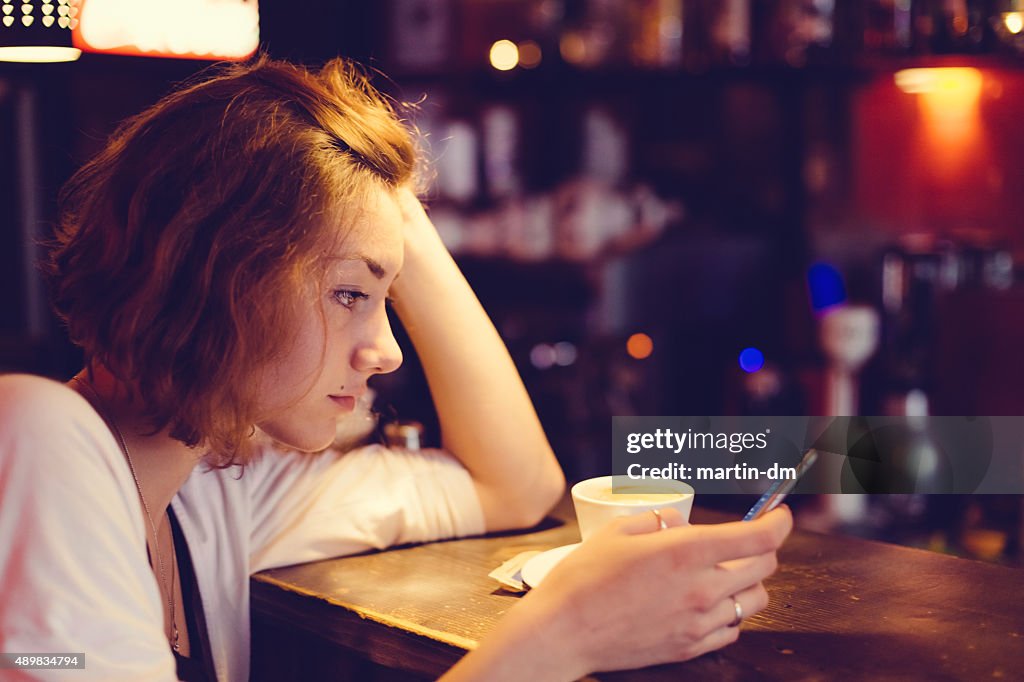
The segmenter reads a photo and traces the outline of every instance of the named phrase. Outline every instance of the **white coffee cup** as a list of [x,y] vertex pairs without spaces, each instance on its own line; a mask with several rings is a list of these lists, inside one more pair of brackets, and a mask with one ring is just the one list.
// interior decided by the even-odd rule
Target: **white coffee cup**
[[582,539],[586,539],[615,518],[670,508],[675,509],[688,521],[694,498],[694,489],[684,482],[672,480],[640,481],[621,475],[598,477],[581,481],[572,487],[571,493]]

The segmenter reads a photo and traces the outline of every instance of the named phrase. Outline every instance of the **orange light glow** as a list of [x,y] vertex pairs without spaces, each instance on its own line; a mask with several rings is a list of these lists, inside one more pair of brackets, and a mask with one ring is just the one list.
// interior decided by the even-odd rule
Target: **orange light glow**
[[921,68],[901,70],[894,75],[895,84],[905,93],[918,95],[918,105],[923,124],[922,128],[934,171],[941,180],[952,181],[963,168],[965,159],[978,147],[982,136],[979,108],[979,101],[984,79],[979,69],[963,67],[943,68]]
[[519,65],[527,69],[531,69],[537,67],[540,63],[542,59],[542,51],[539,45],[535,41],[527,40],[518,44],[519,60]]
[[568,31],[562,35],[559,44],[559,49],[562,57],[567,63],[575,65],[581,65],[587,60],[587,53],[586,44],[582,37],[577,33],[572,31]]
[[651,355],[653,351],[653,342],[650,336],[643,333],[635,333],[628,338],[627,343],[627,352],[632,358],[640,360],[645,359]]
[[967,67],[944,67],[942,68],[913,68],[900,70],[894,74],[894,82],[903,91],[910,94],[942,95],[961,98],[972,97],[976,100],[981,90],[982,76],[978,69]]
[[1011,34],[1018,35],[1024,28],[1024,12],[1007,12],[1002,15],[1004,25]]

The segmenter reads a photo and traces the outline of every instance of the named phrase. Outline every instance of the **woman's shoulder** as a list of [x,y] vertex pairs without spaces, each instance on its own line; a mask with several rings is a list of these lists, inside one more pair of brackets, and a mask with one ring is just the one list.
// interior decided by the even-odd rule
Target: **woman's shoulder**
[[12,373],[8,374],[0,374],[0,400],[4,400],[4,406],[10,401],[16,401],[12,404],[17,404],[23,401],[65,399],[79,395],[64,384],[49,378],[37,375]]
[[74,417],[91,419],[96,414],[80,395],[63,384],[45,377],[27,374],[2,374],[0,378],[0,421],[15,428],[19,423],[43,421],[51,425],[62,418]]
[[55,464],[54,459],[69,462],[81,462],[83,454],[91,452],[103,460],[113,440],[100,417],[83,397],[63,384],[48,378],[25,374],[0,375],[0,456],[10,457],[19,453],[29,455],[33,460],[47,459],[49,464]]
[[44,376],[25,373],[0,373],[0,392],[6,394],[13,391],[54,395],[53,391],[67,391],[74,393],[65,384]]
[[30,375],[4,375],[0,377],[0,526],[8,534],[0,544],[0,575],[4,576],[0,612],[0,641],[14,650],[89,651],[91,679],[173,679],[173,660],[161,631],[161,607],[156,585],[145,561],[145,528],[131,476],[108,429],[82,397],[56,381]]

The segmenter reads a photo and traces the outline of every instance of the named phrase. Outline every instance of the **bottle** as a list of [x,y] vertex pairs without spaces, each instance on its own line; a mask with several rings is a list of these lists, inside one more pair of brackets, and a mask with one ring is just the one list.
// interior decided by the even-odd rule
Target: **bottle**
[[882,442],[887,446],[881,454],[885,478],[881,483],[883,487],[879,492],[894,494],[934,494],[951,492],[952,479],[949,461],[929,431],[929,401],[924,391],[918,388],[912,388],[890,404],[891,412],[902,416],[906,420],[903,428],[892,432],[887,441]]
[[[879,336],[879,316],[875,309],[866,305],[841,304],[826,310],[820,320],[819,336],[822,350],[829,360],[825,384],[825,408],[822,414],[834,416],[855,416],[859,414],[859,396],[857,374],[877,348]],[[836,523],[851,526],[863,522],[868,510],[868,499],[865,495],[854,493],[826,495],[823,501],[826,515]],[[840,476],[846,476],[848,472],[844,469]],[[858,488],[843,486],[843,490]]]
[[884,360],[889,381],[898,385],[918,387],[927,390],[933,366],[937,293],[943,288],[942,278],[944,270],[941,243],[932,235],[907,235],[884,254],[882,264],[882,299],[884,314]]
[[628,22],[630,26],[629,39],[629,52],[630,60],[634,65],[642,67],[669,69],[682,67],[684,62],[684,48],[691,39],[684,29],[689,23],[689,14],[695,10],[695,2],[680,0],[635,0],[625,4],[629,9]]
[[835,0],[772,0],[753,4],[753,25],[759,30],[752,41],[756,60],[763,63],[802,67],[810,61],[816,62],[824,60],[824,54],[831,50],[834,36]]
[[508,199],[518,194],[522,189],[519,152],[521,142],[520,119],[516,110],[503,104],[494,104],[485,108],[481,116],[481,140],[484,175],[487,193],[491,200],[498,202]]
[[863,48],[867,53],[896,54],[904,54],[909,52],[914,45],[913,0],[869,0],[865,3],[864,15]]
[[424,431],[423,425],[415,421],[397,421],[386,424],[383,428],[383,433],[388,446],[398,448],[414,451],[420,450]]
[[980,52],[990,45],[991,27],[988,21],[988,12],[987,3],[982,0],[920,0],[921,9],[914,26],[920,33],[919,42],[922,46],[927,45],[925,52],[939,54]]
[[994,37],[993,42],[994,46],[1001,51],[1007,52],[1018,55],[1024,53],[1024,0],[997,0],[989,22]]
[[396,70],[406,73],[440,73],[452,63],[454,0],[391,0],[389,61]]
[[825,312],[820,321],[820,339],[823,352],[829,360],[826,382],[826,405],[824,414],[838,416],[852,416],[859,414],[859,401],[856,374],[877,349],[879,337],[879,315],[873,307],[862,305],[843,305],[834,307]]
[[710,40],[710,59],[713,64],[728,66],[743,66],[749,64],[751,56],[751,31],[752,13],[751,0],[714,0],[705,8],[708,33]]

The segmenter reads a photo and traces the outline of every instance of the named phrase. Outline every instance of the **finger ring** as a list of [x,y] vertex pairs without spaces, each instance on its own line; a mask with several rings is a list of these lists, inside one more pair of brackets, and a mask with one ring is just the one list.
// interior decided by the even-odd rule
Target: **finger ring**
[[743,619],[743,611],[742,607],[736,597],[732,596],[731,598],[733,602],[735,617],[733,621],[727,627],[738,627]]
[[657,520],[658,524],[658,530],[668,529],[668,526],[662,517],[660,511],[657,509],[651,509],[650,511],[654,514]]

